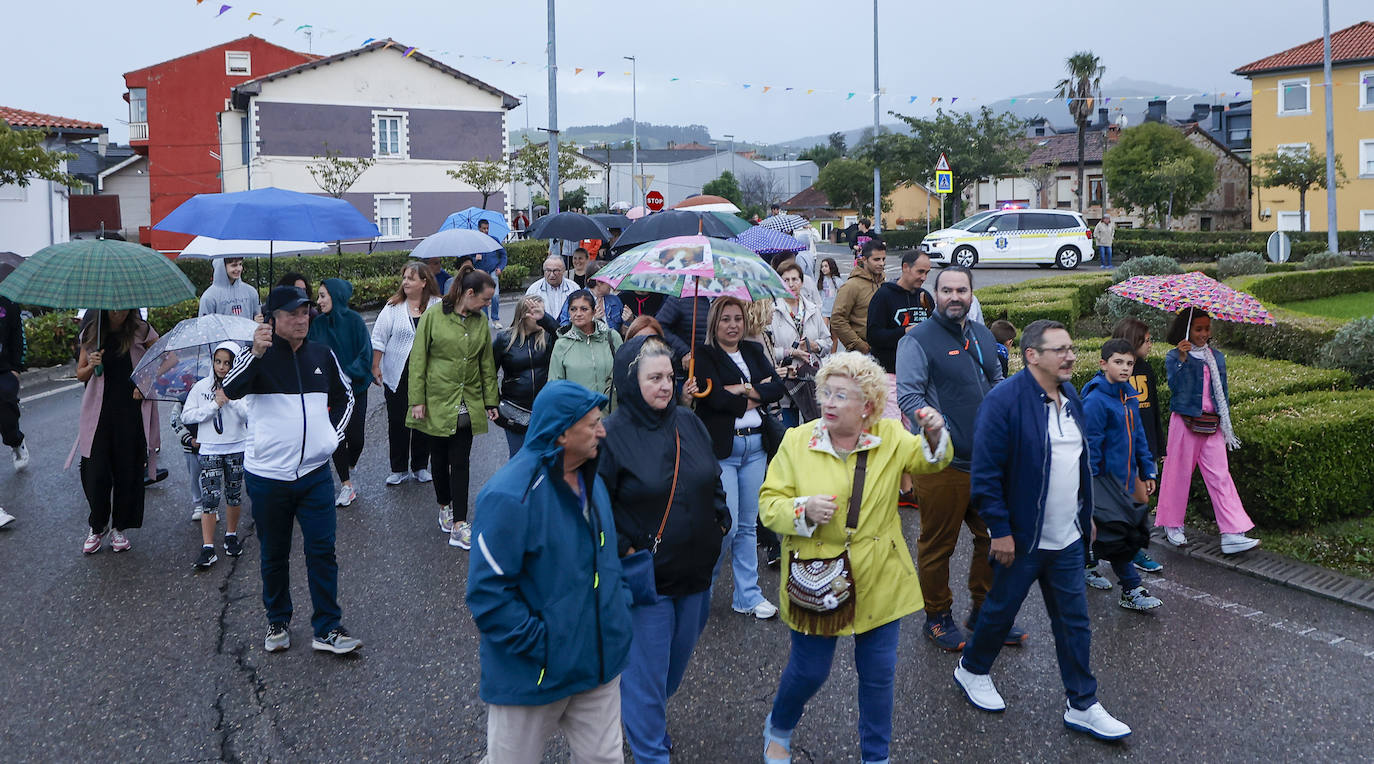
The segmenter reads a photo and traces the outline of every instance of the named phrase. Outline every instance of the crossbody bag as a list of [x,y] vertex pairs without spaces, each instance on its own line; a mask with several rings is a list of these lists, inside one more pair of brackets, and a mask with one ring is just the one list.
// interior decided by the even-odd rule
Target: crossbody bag
[[639,549],[621,559],[622,574],[630,587],[632,598],[632,604],[637,606],[651,604],[658,598],[654,568],[654,557],[658,550],[674,500],[680,465],[681,448],[680,433],[675,431],[676,453],[668,500],[657,531],[649,548]]
[[786,591],[789,602],[789,615],[798,630],[806,634],[833,636],[853,623],[856,610],[856,595],[853,572],[849,554],[850,543],[857,528],[865,478],[868,451],[861,451],[857,456],[853,485],[846,518],[844,550],[837,557],[802,559],[794,549],[790,555]]

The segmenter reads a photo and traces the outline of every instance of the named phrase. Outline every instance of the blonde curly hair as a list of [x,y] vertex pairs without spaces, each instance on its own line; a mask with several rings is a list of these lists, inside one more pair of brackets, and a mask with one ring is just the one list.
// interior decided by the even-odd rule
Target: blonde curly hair
[[871,429],[882,417],[885,405],[888,387],[886,373],[882,367],[870,356],[854,351],[846,351],[830,355],[822,363],[815,377],[818,405],[820,401],[820,394],[830,377],[845,377],[854,381],[860,389],[866,402],[872,404],[872,409],[864,419],[864,429]]

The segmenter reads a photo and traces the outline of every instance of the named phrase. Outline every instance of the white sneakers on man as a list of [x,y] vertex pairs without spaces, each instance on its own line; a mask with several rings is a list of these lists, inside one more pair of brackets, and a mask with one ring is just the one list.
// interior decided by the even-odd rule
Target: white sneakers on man
[[1254,548],[1260,544],[1260,540],[1251,538],[1242,533],[1230,534],[1224,532],[1221,536],[1221,549],[1224,554],[1235,554],[1247,551]]
[[6,512],[3,508],[0,508],[0,527],[3,527],[15,520],[15,517]]
[[1120,740],[1130,735],[1132,731],[1128,726],[1111,716],[1099,702],[1084,710],[1075,709],[1071,706],[1067,706],[1064,716],[1064,725],[1071,729],[1089,734],[1101,740]]
[[954,670],[954,681],[964,692],[970,703],[979,709],[990,712],[1001,712],[1005,710],[1006,705],[1003,699],[996,689],[989,674],[978,675],[968,671],[963,667],[962,657]]

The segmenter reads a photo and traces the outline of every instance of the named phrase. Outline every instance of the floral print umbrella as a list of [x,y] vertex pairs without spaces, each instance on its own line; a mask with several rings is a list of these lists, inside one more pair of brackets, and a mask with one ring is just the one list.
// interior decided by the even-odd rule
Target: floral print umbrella
[[1275,319],[1254,296],[1234,289],[1213,279],[1198,271],[1193,271],[1182,274],[1136,276],[1108,288],[1110,292],[1134,301],[1172,313],[1190,308],[1207,311],[1215,320],[1262,325],[1274,325]]

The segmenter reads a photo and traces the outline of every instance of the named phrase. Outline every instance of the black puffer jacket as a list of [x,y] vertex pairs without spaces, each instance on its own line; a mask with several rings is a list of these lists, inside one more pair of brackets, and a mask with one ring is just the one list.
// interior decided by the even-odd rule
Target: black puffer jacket
[[674,468],[678,436],[682,442],[676,489],[654,565],[657,592],[665,596],[682,596],[708,590],[723,538],[731,523],[720,473],[705,426],[691,411],[678,406],[675,395],[663,411],[651,409],[639,393],[636,370],[631,366],[645,341],[659,339],[643,335],[626,342],[615,354],[614,378],[620,405],[605,421],[606,437],[600,450],[598,471],[610,495],[621,557],[630,549],[651,549],[667,506]]
[[501,373],[500,398],[525,408],[531,408],[535,397],[547,382],[551,355],[556,338],[557,322],[546,313],[539,323],[544,333],[544,346],[542,350],[536,348],[536,335],[528,336],[524,342],[508,347],[514,329],[506,329],[498,333],[493,341],[494,363]]

